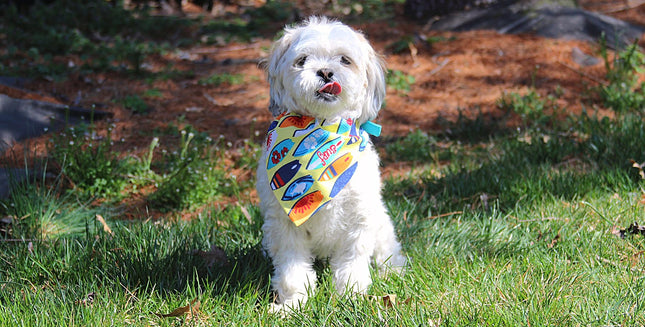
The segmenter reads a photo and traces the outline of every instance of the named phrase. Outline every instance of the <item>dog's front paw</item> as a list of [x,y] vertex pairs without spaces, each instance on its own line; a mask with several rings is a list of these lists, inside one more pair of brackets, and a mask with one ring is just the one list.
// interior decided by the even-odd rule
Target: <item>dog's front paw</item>
[[372,281],[367,260],[362,260],[358,261],[349,261],[345,262],[341,265],[332,265],[332,269],[334,270],[334,283],[338,294],[351,294],[353,293],[366,294],[368,289],[372,282]]
[[287,308],[282,304],[275,303],[271,303],[268,308],[268,312],[269,314],[278,315],[282,317],[285,317],[288,313],[289,312]]
[[409,267],[410,263],[409,259],[401,254],[398,254],[389,258],[383,263],[378,266],[379,276],[383,277],[387,277],[391,275],[396,275],[403,276],[406,272]]
[[277,315],[284,318],[295,311],[300,309],[301,302],[293,302],[289,301],[288,303],[273,303],[269,304],[268,313],[271,314]]

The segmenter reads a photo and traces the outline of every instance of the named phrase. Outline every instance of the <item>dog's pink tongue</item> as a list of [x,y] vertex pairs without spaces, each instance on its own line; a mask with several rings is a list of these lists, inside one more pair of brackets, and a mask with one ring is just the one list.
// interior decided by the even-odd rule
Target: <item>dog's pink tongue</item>
[[317,92],[322,93],[327,93],[331,94],[336,95],[340,94],[342,90],[341,85],[337,82],[334,81],[326,84]]

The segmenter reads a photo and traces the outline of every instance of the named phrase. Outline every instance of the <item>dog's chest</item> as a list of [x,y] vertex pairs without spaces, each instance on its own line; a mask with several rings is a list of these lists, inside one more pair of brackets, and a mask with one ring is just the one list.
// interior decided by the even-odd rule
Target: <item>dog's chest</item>
[[338,249],[343,248],[346,243],[352,239],[363,224],[363,221],[357,221],[359,217],[350,213],[352,211],[347,206],[352,204],[347,200],[353,198],[349,195],[353,192],[350,184],[339,196],[331,201],[304,224],[298,227],[301,231],[305,240],[316,256],[321,257],[327,257],[333,254]]

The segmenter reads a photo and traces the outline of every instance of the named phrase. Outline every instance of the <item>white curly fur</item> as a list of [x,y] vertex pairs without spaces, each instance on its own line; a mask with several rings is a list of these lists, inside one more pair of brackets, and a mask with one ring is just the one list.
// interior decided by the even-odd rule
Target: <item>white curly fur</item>
[[[359,167],[350,181],[338,195],[298,228],[290,220],[271,191],[266,169],[268,151],[264,150],[257,172],[257,189],[264,218],[263,233],[263,245],[271,258],[275,269],[271,285],[278,295],[277,303],[272,305],[272,310],[292,309],[301,306],[315,288],[316,274],[312,266],[315,258],[329,258],[335,286],[339,294],[354,292],[365,293],[371,283],[370,260],[379,267],[399,270],[406,265],[406,257],[401,254],[401,248],[381,197],[381,184],[378,155],[370,142],[361,157]],[[385,96],[384,62],[375,52],[363,35],[343,24],[323,17],[311,17],[302,24],[285,29],[284,35],[274,44],[269,57],[264,63],[270,84],[270,110],[275,115],[287,111],[315,117],[319,119],[352,118],[361,123],[376,117]],[[332,99],[317,97],[317,91],[326,83],[318,72],[323,69],[333,73],[332,80],[341,84],[342,92]]]

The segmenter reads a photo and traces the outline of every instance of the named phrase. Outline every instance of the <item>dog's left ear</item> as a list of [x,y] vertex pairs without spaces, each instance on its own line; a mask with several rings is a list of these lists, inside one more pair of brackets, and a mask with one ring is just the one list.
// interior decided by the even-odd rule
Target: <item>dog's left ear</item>
[[277,41],[273,45],[268,58],[260,62],[260,67],[266,70],[267,74],[267,78],[270,85],[270,99],[269,110],[275,117],[286,110],[285,109],[282,102],[287,95],[280,73],[280,66],[283,65],[283,58],[288,49],[291,45],[295,28],[287,28],[284,35]]
[[385,72],[386,68],[384,59],[373,50],[365,40],[365,43],[368,48],[368,60],[366,66],[367,85],[366,86],[367,90],[366,99],[361,115],[359,119],[361,123],[368,121],[375,118],[380,110],[384,100],[386,92]]

